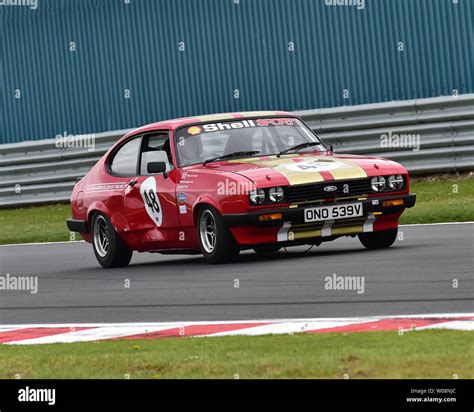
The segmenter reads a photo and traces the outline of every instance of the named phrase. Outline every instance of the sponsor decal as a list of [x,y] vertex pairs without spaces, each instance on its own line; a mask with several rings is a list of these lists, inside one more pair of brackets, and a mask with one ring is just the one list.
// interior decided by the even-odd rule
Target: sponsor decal
[[312,160],[294,163],[286,165],[286,168],[289,170],[303,172],[307,172],[311,173],[325,171],[330,171],[342,166],[338,162],[330,161],[320,161],[317,159],[312,159]]
[[201,133],[201,128],[198,126],[192,126],[187,129],[188,134],[193,135],[193,136]]
[[200,134],[204,132],[211,132],[227,130],[247,128],[263,127],[274,126],[293,126],[295,123],[295,119],[291,118],[268,118],[264,119],[254,119],[234,121],[212,123],[204,124],[200,126],[195,125],[188,128],[187,131],[188,135],[194,136]]
[[180,192],[179,194],[178,192],[177,198],[180,203],[184,203],[186,200],[186,194],[184,192]]
[[149,216],[157,226],[161,226],[162,222],[162,210],[156,186],[156,181],[155,177],[149,177],[141,184],[140,189],[140,193],[143,200],[146,211]]
[[185,205],[180,205],[179,208],[180,214],[185,214],[187,213],[187,209]]
[[226,130],[246,128],[256,127],[256,122],[253,120],[242,120],[244,121],[227,122],[223,122],[207,124],[203,125],[203,131],[208,132],[218,131],[222,130]]
[[98,192],[113,191],[122,190],[127,186],[127,182],[120,182],[116,183],[106,183],[94,184],[86,186],[85,193],[91,192]]

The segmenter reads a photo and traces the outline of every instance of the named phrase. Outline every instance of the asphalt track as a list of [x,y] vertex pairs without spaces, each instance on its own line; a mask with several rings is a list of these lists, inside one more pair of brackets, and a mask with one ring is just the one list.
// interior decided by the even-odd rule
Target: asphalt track
[[[249,252],[242,254],[239,262],[225,265],[213,266],[206,263],[201,256],[164,256],[157,254],[135,254],[128,268],[105,270],[98,267],[90,245],[85,243],[72,243],[0,247],[0,275],[38,276],[38,294],[32,294],[27,291],[0,291],[0,324],[187,321],[370,316],[406,314],[461,313],[474,311],[474,224],[450,224],[444,225],[406,226],[399,228],[404,237],[391,248],[378,251],[366,251],[356,239],[345,238],[316,247],[306,254],[298,253],[305,248],[294,248],[265,258]],[[353,290],[326,290],[324,278],[335,273],[339,276],[365,276],[365,292],[360,294]],[[453,279],[458,280],[458,288],[453,287]]]

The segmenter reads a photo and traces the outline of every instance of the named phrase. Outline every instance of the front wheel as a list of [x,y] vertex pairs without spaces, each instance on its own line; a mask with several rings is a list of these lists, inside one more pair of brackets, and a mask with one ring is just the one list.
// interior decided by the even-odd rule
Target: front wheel
[[210,206],[205,206],[199,211],[197,228],[199,241],[201,252],[208,263],[223,263],[235,259],[239,253],[238,247],[232,235],[226,226],[217,210]]
[[133,252],[125,244],[116,232],[109,218],[101,213],[98,213],[93,216],[92,222],[93,248],[96,258],[100,265],[106,268],[127,266],[131,259]]
[[398,228],[390,230],[366,233],[362,233],[358,235],[360,242],[368,249],[378,249],[387,248],[391,246],[395,242],[398,232]]

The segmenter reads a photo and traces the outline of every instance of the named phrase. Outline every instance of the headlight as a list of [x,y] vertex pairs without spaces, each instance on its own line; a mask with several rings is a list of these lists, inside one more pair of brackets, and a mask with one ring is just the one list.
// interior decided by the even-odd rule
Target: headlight
[[391,190],[400,190],[404,185],[404,181],[402,176],[400,175],[390,175],[388,178],[388,184]]
[[279,187],[276,187],[270,188],[268,192],[269,198],[272,202],[278,203],[282,201],[284,196],[284,192],[282,188],[282,187],[277,186]]
[[372,190],[376,192],[380,192],[384,190],[386,185],[386,182],[384,177],[382,176],[376,176],[371,179],[371,186]]
[[252,190],[249,194],[250,199],[251,203],[258,205],[263,203],[265,200],[265,191],[262,189],[255,189],[257,190]]

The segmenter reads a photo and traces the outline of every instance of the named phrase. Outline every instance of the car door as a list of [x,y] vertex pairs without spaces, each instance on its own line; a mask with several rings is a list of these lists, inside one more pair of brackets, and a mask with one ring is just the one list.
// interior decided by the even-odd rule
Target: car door
[[105,179],[100,183],[92,185],[89,190],[95,191],[100,190],[102,194],[106,193],[106,206],[110,212],[110,216],[114,222],[119,223],[115,229],[129,231],[126,215],[124,209],[124,194],[128,187],[129,181],[136,176],[138,160],[142,140],[141,136],[134,136],[124,142],[115,150],[107,164],[107,174]]
[[[138,242],[145,248],[164,248],[173,247],[179,240],[179,224],[176,197],[176,189],[177,171],[174,167],[169,144],[169,132],[163,131],[143,134],[136,174],[131,177],[125,190],[123,200],[125,213],[129,223],[130,230],[136,234]],[[161,173],[149,173],[146,166],[151,162],[166,162],[166,171]]]

